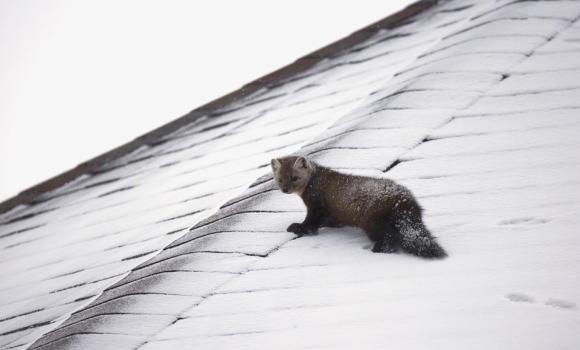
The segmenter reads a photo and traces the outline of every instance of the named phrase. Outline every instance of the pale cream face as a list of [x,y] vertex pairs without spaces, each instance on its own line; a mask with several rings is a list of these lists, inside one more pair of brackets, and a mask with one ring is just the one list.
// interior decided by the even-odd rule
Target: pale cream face
[[292,156],[276,159],[272,159],[271,164],[274,178],[282,192],[287,193],[296,193],[300,195],[304,190],[310,180],[313,169],[312,165],[308,159],[304,157],[298,157]]

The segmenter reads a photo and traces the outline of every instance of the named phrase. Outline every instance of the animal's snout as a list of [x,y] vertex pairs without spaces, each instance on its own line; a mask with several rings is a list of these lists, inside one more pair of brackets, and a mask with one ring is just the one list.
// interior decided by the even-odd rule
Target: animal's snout
[[283,187],[282,190],[284,193],[289,193],[289,189],[287,187]]

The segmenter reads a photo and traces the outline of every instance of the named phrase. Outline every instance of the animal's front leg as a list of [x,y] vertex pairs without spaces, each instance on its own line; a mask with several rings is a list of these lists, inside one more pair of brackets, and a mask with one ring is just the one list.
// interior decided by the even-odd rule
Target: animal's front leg
[[288,232],[293,232],[299,236],[308,235],[316,235],[321,224],[322,215],[319,210],[307,209],[307,213],[306,217],[302,223],[294,223],[290,225],[287,229]]

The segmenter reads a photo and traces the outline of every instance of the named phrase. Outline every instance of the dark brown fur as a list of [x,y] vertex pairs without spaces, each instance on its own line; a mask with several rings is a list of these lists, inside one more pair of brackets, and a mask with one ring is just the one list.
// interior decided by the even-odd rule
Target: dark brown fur
[[292,223],[287,230],[298,235],[315,234],[319,227],[328,226],[334,227],[343,225],[360,227],[364,230],[371,241],[375,242],[373,252],[395,252],[400,248],[412,254],[427,257],[442,257],[447,254],[436,242],[422,222],[422,209],[409,190],[389,179],[347,175],[319,165],[303,157],[287,157],[271,161],[274,175],[281,189],[287,193],[296,193],[301,197],[307,209],[307,215],[302,223]]

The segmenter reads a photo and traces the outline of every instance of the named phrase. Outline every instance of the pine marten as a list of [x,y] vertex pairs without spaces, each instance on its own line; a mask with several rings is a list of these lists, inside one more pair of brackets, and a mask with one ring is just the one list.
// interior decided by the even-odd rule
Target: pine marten
[[389,179],[347,175],[319,165],[305,157],[295,155],[271,160],[273,175],[280,189],[285,193],[295,193],[300,196],[307,208],[306,217],[302,223],[292,223],[286,230],[299,236],[317,233],[319,227],[357,226],[363,229],[374,245],[371,251],[389,253],[395,252],[400,248],[404,251],[418,256],[430,258],[441,258],[447,255],[445,251],[436,241],[422,221],[422,209],[408,189]]

